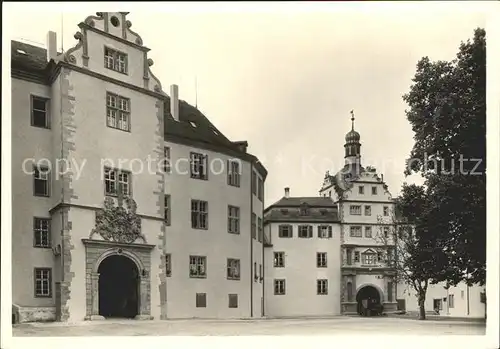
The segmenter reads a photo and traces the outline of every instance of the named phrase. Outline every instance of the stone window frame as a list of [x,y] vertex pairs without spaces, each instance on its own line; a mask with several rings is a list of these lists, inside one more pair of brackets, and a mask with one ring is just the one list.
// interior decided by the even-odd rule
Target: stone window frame
[[324,239],[328,239],[333,237],[333,227],[330,225],[318,225],[318,238]]
[[241,266],[240,259],[232,258],[227,258],[227,271],[226,275],[228,280],[240,280],[240,272]]
[[[51,173],[50,169],[46,166],[39,166],[33,165],[33,196],[40,197],[50,197],[51,193]],[[41,181],[45,182],[45,189],[44,193],[40,192],[37,192],[37,184],[36,186],[37,181]]]
[[372,195],[377,195],[377,187],[376,186],[372,186],[372,187],[371,191]]
[[171,173],[171,148],[168,146],[164,146],[164,157],[163,161],[164,161],[163,165],[163,169],[164,173]]
[[194,179],[203,180],[208,180],[208,155],[206,154],[195,152],[190,152],[190,178]]
[[367,216],[371,216],[371,205],[365,205],[364,208],[364,215]]
[[257,196],[260,201],[263,201],[264,193],[264,183],[263,179],[259,176],[257,179]]
[[[35,216],[33,219],[33,247],[38,248],[52,248],[51,233],[51,217],[39,217]],[[44,233],[46,235],[45,239],[47,242],[47,244],[37,243],[37,239],[43,242],[43,237]],[[42,223],[47,222],[46,229],[45,231],[42,224],[37,226],[37,223]],[[36,237],[40,234],[40,238]]]
[[[350,226],[350,237],[363,237],[362,227],[360,226]],[[358,232],[359,230],[359,234]]]
[[284,279],[274,279],[274,295],[286,295],[286,280]]
[[389,206],[383,206],[383,215],[385,216],[389,216]]
[[251,186],[251,190],[253,195],[257,195],[257,173],[254,171],[252,171]]
[[[53,289],[52,285],[53,281],[53,275],[52,268],[46,267],[35,267],[33,277],[34,275],[34,298],[52,298]],[[39,294],[37,284],[39,280],[42,286],[44,281],[46,282],[46,288],[48,289],[46,293],[40,293]],[[44,277],[43,273],[47,273],[47,277]],[[37,273],[42,273],[39,277]],[[43,285],[41,288],[43,292]]]
[[[104,45],[104,67],[107,69],[126,75],[128,75],[128,54],[111,47]],[[123,71],[118,64],[118,69],[116,63],[120,62],[119,58],[123,58]]]
[[316,255],[316,267],[319,268],[326,268],[328,267],[327,252],[317,252]]
[[[32,94],[30,96],[30,110],[31,114],[30,121],[31,126],[44,129],[51,129],[50,110],[50,98]],[[42,126],[35,124],[35,112],[40,112],[45,114],[44,119],[44,125]],[[36,99],[39,102],[44,103],[44,110],[40,109],[35,109],[35,103]]]
[[358,192],[360,195],[364,195],[364,186],[359,186],[358,188]]
[[257,216],[256,214],[252,212],[251,217],[251,235],[253,239],[257,239]]
[[209,224],[208,205],[208,201],[195,199],[191,199],[191,228],[193,229],[208,230]]
[[[192,278],[206,278],[207,276],[207,256],[191,255],[189,257],[189,277]],[[202,269],[200,272],[200,267],[202,267]],[[190,262],[194,261],[194,263]]]
[[317,279],[317,295],[328,295],[328,279]]
[[298,228],[298,238],[312,238],[313,236],[313,229],[312,225],[299,225]]
[[[130,98],[122,96],[112,92],[106,91],[106,126],[110,128],[126,132],[131,132],[131,102]],[[110,118],[111,112],[115,112],[114,118]],[[110,103],[113,97],[115,100],[116,104]],[[110,122],[110,119],[114,119],[115,123],[114,124]],[[124,117],[126,117],[126,123],[123,122]],[[128,106],[124,109],[123,105]],[[125,104],[122,103],[125,102]]]
[[[104,188],[104,195],[111,197],[118,197],[119,193],[119,189],[122,193],[123,196],[132,197],[132,173],[126,170],[104,166],[104,176],[103,180]],[[114,183],[114,192],[108,191],[106,183],[109,181]],[[127,177],[127,181],[120,180],[120,176],[124,175],[128,176]],[[107,173],[114,174],[114,179],[107,178]],[[122,189],[123,188],[123,184],[127,184],[126,188],[128,189],[124,193]]]
[[233,234],[240,234],[240,207],[231,205],[228,205],[228,233]]
[[[280,224],[278,228],[278,237],[281,238],[293,238],[293,226],[289,224]],[[286,230],[286,235],[285,233]]]
[[365,230],[364,234],[366,238],[372,238],[373,236],[372,227],[370,226],[365,226],[365,227],[364,231]]
[[261,217],[258,217],[257,220],[257,240],[260,242],[264,241],[263,240],[263,221]]
[[349,209],[350,215],[362,215],[362,209],[361,205],[350,205]]
[[228,170],[227,168],[227,184],[231,186],[238,187],[240,187],[241,179],[241,172],[240,161],[237,159],[231,159],[227,161]]
[[361,255],[361,259],[362,265],[371,266],[377,265],[378,261],[378,256],[376,252],[369,250],[362,252]]
[[276,268],[284,268],[285,266],[285,252],[281,251],[276,251],[278,252],[274,252],[273,257],[273,266]]

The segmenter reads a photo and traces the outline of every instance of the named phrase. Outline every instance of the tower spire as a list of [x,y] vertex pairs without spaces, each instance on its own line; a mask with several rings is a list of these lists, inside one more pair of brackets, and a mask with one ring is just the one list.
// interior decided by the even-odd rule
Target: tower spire
[[351,110],[350,112],[351,116],[352,126],[352,130],[354,130],[354,121],[355,119],[354,114],[354,110]]

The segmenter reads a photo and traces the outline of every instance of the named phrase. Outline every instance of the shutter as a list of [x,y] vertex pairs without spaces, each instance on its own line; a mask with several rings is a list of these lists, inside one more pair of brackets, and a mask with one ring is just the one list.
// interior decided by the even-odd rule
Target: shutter
[[289,225],[289,237],[292,238],[293,238],[293,233],[294,235],[293,230],[293,226],[291,225]]
[[332,229],[333,231],[332,226],[328,226],[328,237],[331,238],[332,238],[333,232],[332,233]]
[[312,238],[313,234],[313,228],[310,224],[308,227],[308,238]]
[[318,226],[317,229],[317,235],[319,239],[321,236],[321,226]]
[[230,182],[231,170],[230,166],[231,164],[230,160],[227,160],[227,183],[229,186]]

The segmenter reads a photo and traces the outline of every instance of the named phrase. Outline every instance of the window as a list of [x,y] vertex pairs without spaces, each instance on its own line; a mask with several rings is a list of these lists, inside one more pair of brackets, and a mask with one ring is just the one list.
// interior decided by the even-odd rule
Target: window
[[301,225],[297,228],[299,229],[298,236],[300,238],[312,238],[312,226],[310,225]]
[[275,279],[274,282],[274,294],[277,295],[285,295],[286,291],[285,279]]
[[190,164],[191,178],[198,179],[207,180],[208,178],[207,167],[207,159],[208,159],[207,155],[191,152],[190,155]]
[[285,253],[283,252],[274,252],[274,267],[285,267]]
[[171,207],[170,200],[171,196],[169,195],[165,195],[164,198],[164,218],[166,225],[170,225],[171,223],[171,219],[170,215],[171,211]]
[[352,251],[351,249],[347,249],[346,252],[347,261],[347,265],[351,265],[352,263]]
[[465,291],[461,290],[461,299],[464,299],[464,292]]
[[389,264],[393,262],[394,258],[395,250],[394,248],[388,248],[387,251],[387,261]]
[[353,283],[349,282],[347,284],[347,300],[348,302],[352,302],[353,300],[353,289],[352,284]]
[[167,277],[170,277],[172,272],[172,265],[171,258],[171,254],[166,254],[165,257],[165,272]]
[[362,237],[362,233],[361,226],[351,226],[350,229],[350,236],[353,237]]
[[259,216],[258,218],[258,226],[257,224],[258,232],[258,241],[261,242],[263,241],[263,225],[262,227],[263,222],[261,218]]
[[240,260],[238,259],[232,259],[228,258],[227,261],[227,279],[234,280],[239,280],[240,278]]
[[108,168],[104,168],[105,194],[111,196],[117,196],[119,192],[126,196],[130,195],[131,190],[130,189],[131,176],[129,172],[121,170],[114,169]]
[[257,185],[257,177],[256,173],[252,171],[251,188],[253,194],[256,195]]
[[31,126],[43,128],[50,128],[49,115],[49,99],[35,96],[31,96]]
[[206,293],[196,293],[196,307],[199,308],[206,308]]
[[372,265],[376,264],[377,258],[377,254],[375,253],[369,252],[365,252],[367,253],[363,253],[362,258],[363,258],[362,263],[364,265]]
[[280,225],[279,228],[279,237],[282,238],[292,238],[293,236],[293,227],[290,225]]
[[383,227],[383,230],[384,238],[388,238],[389,236],[389,227]]
[[359,263],[360,261],[360,255],[359,251],[355,251],[354,254],[354,261],[355,263]]
[[46,196],[46,197],[50,196],[49,188],[50,174],[49,169],[46,167],[36,167],[32,170],[34,170],[34,196]]
[[35,297],[52,297],[52,269],[48,268],[35,268],[34,272],[35,286]]
[[236,187],[240,187],[240,180],[241,176],[240,169],[240,162],[237,160],[228,160],[228,185],[234,186]]
[[199,200],[191,200],[191,214],[192,228],[197,229],[208,229],[208,202]]
[[448,296],[448,307],[450,308],[454,308],[454,295],[452,294]]
[[388,282],[387,285],[387,296],[388,302],[393,302],[393,282]]
[[317,254],[317,258],[316,260],[318,269],[319,268],[326,268],[327,266],[327,253],[325,252],[318,252]]
[[307,205],[303,204],[300,208],[300,212],[299,212],[301,216],[307,216],[309,213],[309,209]]
[[231,206],[229,204],[228,209],[228,232],[232,234],[239,234],[240,232],[240,211],[239,207]]
[[264,190],[263,181],[259,176],[258,181],[258,185],[257,190],[258,188],[257,195],[259,200],[262,201],[263,201]]
[[371,206],[367,205],[365,207],[365,216],[371,216]]
[[105,46],[104,51],[104,64],[106,68],[125,74],[127,74],[127,54],[112,49]]
[[113,128],[119,129],[125,131],[130,131],[130,99],[114,94],[108,92],[106,97],[107,103],[107,126]]
[[331,189],[328,193],[328,196],[331,197],[332,196],[332,192]]
[[258,263],[254,262],[254,268],[253,266],[254,276],[254,281],[257,281],[258,279],[257,264]]
[[442,310],[442,299],[440,298],[438,299],[433,299],[433,306],[434,310]]
[[229,305],[228,303],[229,308],[238,308],[238,295],[236,294],[229,294],[228,297],[229,295],[228,301],[229,299]]
[[367,238],[371,238],[372,236],[372,230],[370,226],[365,226],[365,237]]
[[206,276],[206,257],[202,256],[191,256],[189,257],[190,265],[190,277],[195,278],[205,278]]
[[38,218],[34,217],[34,247],[49,248],[51,247],[50,224],[50,219],[42,218]]
[[350,214],[353,215],[361,215],[361,205],[350,205]]
[[377,187],[372,187],[372,195],[377,195]]
[[328,280],[324,279],[318,279],[317,282],[317,294],[320,295],[327,295],[328,293]]
[[377,261],[380,263],[384,261],[384,256],[382,252],[377,252]]
[[171,171],[171,162],[170,147],[164,147],[164,158],[163,169],[165,173],[170,173]]
[[253,239],[256,239],[256,235],[257,221],[257,217],[255,213],[252,213],[251,218],[251,235]]
[[359,194],[363,195],[364,193],[364,186],[360,186],[358,187],[359,191]]
[[318,226],[318,238],[332,238],[332,226]]
[[389,210],[388,206],[384,206],[383,209],[383,215],[385,216],[389,216]]
[[259,264],[259,276],[260,278],[259,279],[261,283],[263,279],[263,268],[262,264]]

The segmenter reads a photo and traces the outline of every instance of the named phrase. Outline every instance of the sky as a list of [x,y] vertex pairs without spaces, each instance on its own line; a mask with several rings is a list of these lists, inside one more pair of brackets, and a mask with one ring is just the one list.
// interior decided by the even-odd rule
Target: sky
[[[186,10],[172,10],[167,3],[152,11],[145,12],[146,6],[135,8],[126,18],[132,22],[131,29],[139,34],[150,51],[148,57],[154,60],[152,71],[161,81],[166,93],[170,84],[179,84],[179,97],[198,107],[220,131],[233,141],[248,140],[248,151],[260,158],[269,172],[266,182],[265,206],[270,205],[284,195],[283,187],[290,187],[291,196],[317,196],[327,170],[335,174],[344,164],[344,136],[351,129],[350,110],[355,112],[355,128],[361,135],[361,161],[364,166],[373,165],[383,174],[393,196],[397,195],[403,182],[422,183],[420,176],[404,177],[404,162],[413,146],[413,133],[405,115],[406,106],[402,98],[409,90],[418,60],[427,55],[432,60],[450,60],[455,58],[460,42],[472,38],[474,29],[486,26],[486,16],[480,7],[448,6],[427,10],[428,6],[398,7],[393,5],[377,6],[320,6],[301,11],[289,11],[292,5],[284,3],[271,9],[262,6],[259,11],[228,11],[214,5],[209,12]],[[48,30],[57,32],[59,44],[66,50],[77,44],[73,36],[78,29],[77,24],[96,11],[88,6],[83,9],[60,6],[55,13],[46,5],[42,16],[40,7],[28,7],[4,17],[3,25],[13,29],[10,39],[23,39],[44,47]]]

